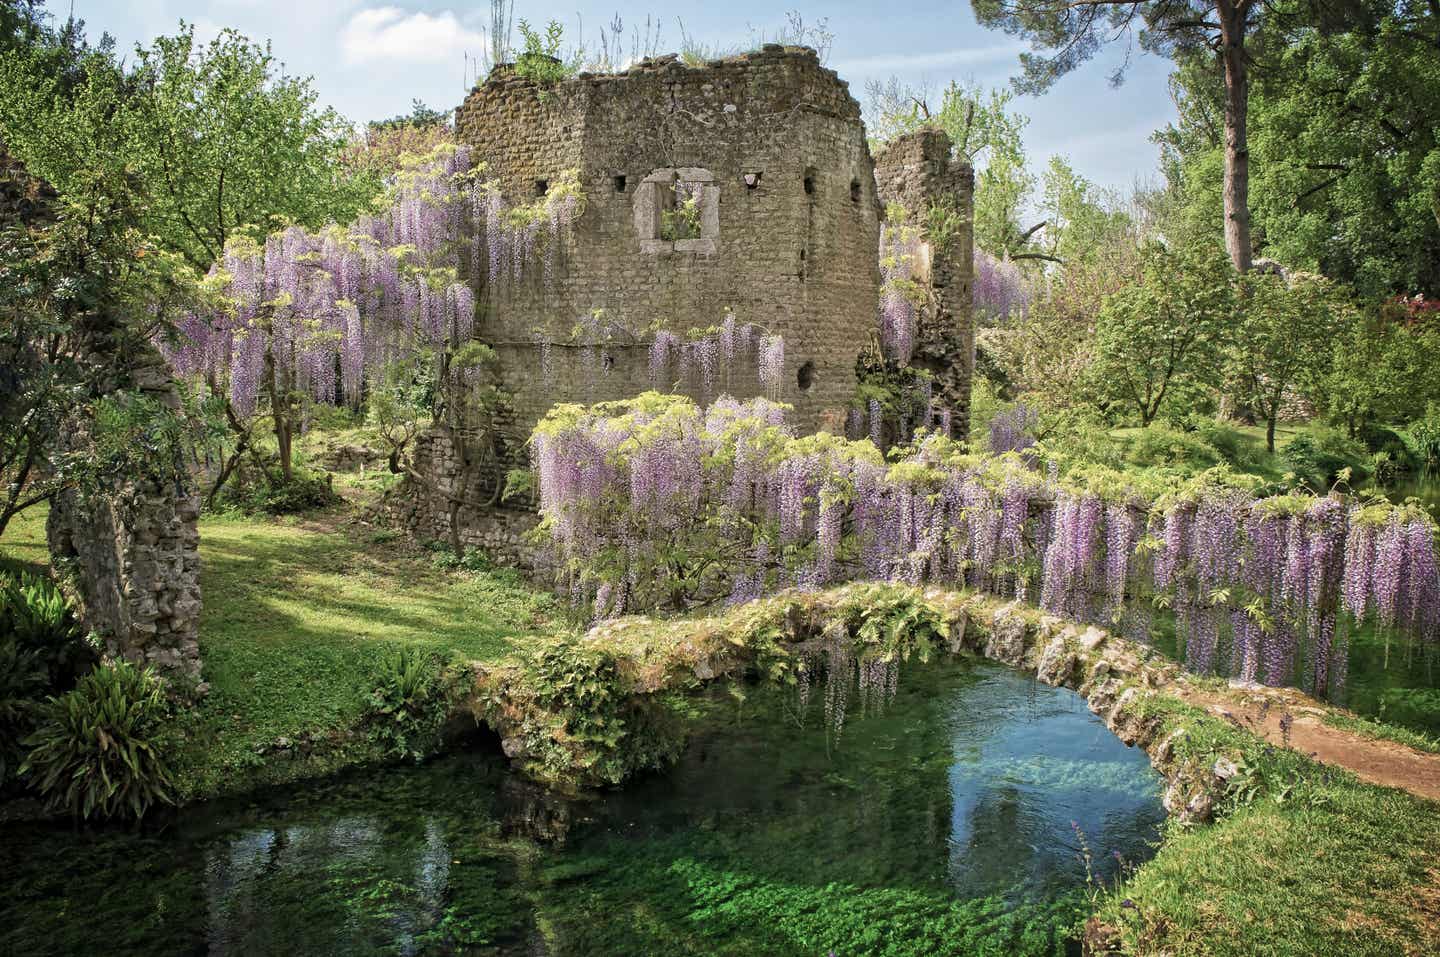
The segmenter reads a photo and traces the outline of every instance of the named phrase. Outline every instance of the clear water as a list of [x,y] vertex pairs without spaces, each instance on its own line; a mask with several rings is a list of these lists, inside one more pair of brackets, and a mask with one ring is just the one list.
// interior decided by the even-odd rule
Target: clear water
[[0,954],[714,954],[729,955],[1010,954],[1075,952],[1069,933],[1087,911],[1087,844],[1096,880],[1113,880],[1121,859],[1138,863],[1148,857],[1160,823],[1159,784],[1143,753],[1123,747],[1073,694],[990,664],[936,663],[905,670],[895,702],[881,715],[849,715],[839,745],[828,744],[818,698],[802,716],[792,694],[748,688],[743,701],[721,689],[694,705],[696,730],[677,768],[589,800],[560,800],[507,772],[500,757],[478,749],[415,767],[366,771],[280,795],[185,810],[161,829],[75,833],[65,827],[0,828]]

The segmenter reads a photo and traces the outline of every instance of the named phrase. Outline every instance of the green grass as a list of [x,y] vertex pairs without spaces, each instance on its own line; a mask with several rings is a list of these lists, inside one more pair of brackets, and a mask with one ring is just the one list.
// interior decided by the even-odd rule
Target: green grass
[[[315,775],[379,757],[360,725],[374,669],[386,656],[407,645],[488,661],[502,657],[539,635],[567,627],[549,595],[530,586],[513,571],[476,572],[439,570],[428,555],[366,527],[328,530],[312,522],[228,516],[201,520],[201,650],[209,692],[179,726],[181,794],[187,800]],[[44,513],[31,509],[7,529],[0,553],[28,562],[44,562]],[[296,747],[275,749],[279,738],[287,738]]]
[[1364,784],[1347,772],[1322,766],[1297,753],[1265,745],[1257,738],[1170,698],[1152,706],[1169,728],[1186,728],[1179,751],[1209,764],[1220,754],[1241,755],[1257,786],[1253,797],[1226,809],[1215,825],[1187,829],[1172,825],[1156,857],[1100,901],[1098,917],[1121,932],[1125,953],[1201,955],[1430,954],[1440,945],[1440,869],[1440,807],[1400,791]]
[[1375,740],[1387,740],[1402,744],[1420,751],[1440,754],[1440,739],[1400,726],[1369,718],[1337,712],[1327,712],[1323,719],[1326,724]]

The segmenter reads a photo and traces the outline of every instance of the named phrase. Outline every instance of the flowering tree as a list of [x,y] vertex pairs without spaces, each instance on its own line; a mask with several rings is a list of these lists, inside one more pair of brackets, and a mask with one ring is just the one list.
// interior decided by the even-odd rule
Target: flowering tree
[[823,434],[798,438],[784,425],[784,408],[762,399],[743,402],[722,398],[704,412],[687,399],[650,393],[629,402],[555,408],[532,435],[542,518],[539,534],[555,545],[573,598],[599,618],[661,606],[680,608],[712,600],[746,601],[783,587],[812,587],[848,579],[941,583],[1035,601],[1056,615],[1117,625],[1147,641],[1155,607],[1172,612],[1188,667],[1277,685],[1295,683],[1324,695],[1344,689],[1348,629],[1364,621],[1433,649],[1440,638],[1440,591],[1434,524],[1420,508],[1327,496],[1292,495],[1261,498],[1222,476],[1210,475],[1182,486],[1148,485],[1111,471],[1041,476],[1016,455],[974,456],[943,436],[926,433],[887,463],[872,443]]

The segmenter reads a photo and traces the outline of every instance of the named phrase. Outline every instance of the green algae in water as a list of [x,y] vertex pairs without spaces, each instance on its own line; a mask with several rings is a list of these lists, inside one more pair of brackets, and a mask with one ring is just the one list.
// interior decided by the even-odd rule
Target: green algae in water
[[850,715],[839,743],[828,740],[818,699],[801,715],[792,692],[748,688],[742,701],[719,689],[702,700],[690,744],[676,769],[589,800],[561,800],[509,773],[496,755],[467,752],[422,767],[363,772],[248,803],[228,802],[184,811],[161,832],[75,834],[64,828],[11,827],[0,832],[5,889],[0,905],[0,952],[60,953],[720,955],[1065,954],[1071,930],[1087,911],[1086,874],[1075,826],[1084,834],[1101,877],[1114,876],[1117,854],[1132,862],[1147,858],[1161,819],[1159,781],[1141,752],[1125,749],[1073,695],[996,666],[940,663],[906,669],[895,699],[882,715]]

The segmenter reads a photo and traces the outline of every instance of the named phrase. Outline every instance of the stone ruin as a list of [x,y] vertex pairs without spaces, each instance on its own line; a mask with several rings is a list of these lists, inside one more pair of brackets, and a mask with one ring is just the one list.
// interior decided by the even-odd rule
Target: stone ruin
[[[641,61],[621,74],[579,75],[544,89],[503,64],[469,94],[456,113],[456,133],[511,203],[530,202],[567,170],[578,170],[585,197],[584,213],[565,234],[556,266],[492,288],[473,277],[481,310],[475,333],[498,353],[499,385],[510,394],[492,467],[474,468],[471,435],[456,427],[434,427],[417,441],[411,467],[426,483],[409,482],[389,504],[398,519],[422,539],[449,540],[514,556],[531,513],[497,505],[504,469],[522,462],[529,431],[554,403],[618,400],[652,388],[648,349],[657,327],[678,334],[719,325],[726,312],[785,339],[785,364],[776,398],[795,407],[792,419],[799,429],[841,431],[856,393],[858,356],[877,347],[878,247],[887,202],[902,201],[915,217],[942,200],[960,212],[964,227],[941,255],[929,255],[921,281],[931,287],[934,305],[921,315],[916,363],[938,374],[940,391],[964,429],[972,365],[970,217],[972,178],[968,164],[950,161],[950,141],[936,129],[901,138],[873,161],[858,104],[836,73],[823,67],[812,49],[773,45],[693,68],[672,55]],[[565,332],[597,308],[620,327],[651,333],[607,343],[598,373],[593,349],[567,347]],[[765,393],[755,368],[731,368],[717,389],[707,389],[697,373],[661,386],[705,402],[721,390],[742,398]],[[665,235],[665,216],[674,209],[677,182],[696,202],[698,221],[687,236]]]
[[[159,482],[144,477],[118,476],[103,478],[99,489],[66,489],[52,499],[47,524],[50,553],[60,569],[70,571],[82,622],[102,638],[108,654],[155,666],[164,675],[199,681],[201,663],[197,639],[200,607],[198,537],[199,497],[186,481]],[[118,364],[106,317],[97,315],[84,325],[83,360],[109,367],[105,387],[135,389],[177,409],[180,401],[167,364],[155,348],[145,348]],[[46,184],[28,174],[0,145],[0,226],[33,228],[52,220],[55,192]],[[78,421],[59,441],[71,441],[88,426]]]

